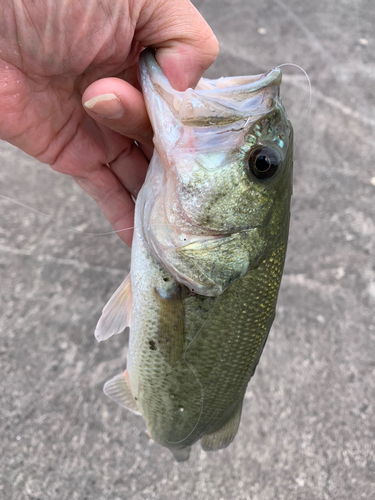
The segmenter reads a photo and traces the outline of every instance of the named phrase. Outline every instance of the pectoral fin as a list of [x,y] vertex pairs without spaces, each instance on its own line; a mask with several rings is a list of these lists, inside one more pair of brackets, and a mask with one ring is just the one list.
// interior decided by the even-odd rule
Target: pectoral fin
[[170,365],[174,367],[181,361],[184,341],[184,308],[182,298],[183,292],[180,285],[174,282],[170,286],[166,286],[162,289],[156,287],[155,293],[159,303],[160,311],[160,316],[159,318],[157,343],[149,347],[159,350]]
[[128,326],[130,326],[131,309],[132,299],[130,274],[129,274],[112,296],[106,305],[103,310],[95,331],[95,336],[98,341],[106,340],[113,335],[120,333]]
[[141,414],[138,407],[134,397],[131,391],[129,383],[129,379],[127,370],[121,374],[116,376],[108,381],[104,386],[103,390],[106,395],[112,399],[121,406],[134,413],[138,415],[142,415]]
[[241,417],[242,407],[242,401],[234,412],[232,416],[228,421],[222,428],[215,432],[211,434],[204,435],[201,441],[201,446],[204,451],[215,451],[227,447],[234,439],[237,433],[239,426]]

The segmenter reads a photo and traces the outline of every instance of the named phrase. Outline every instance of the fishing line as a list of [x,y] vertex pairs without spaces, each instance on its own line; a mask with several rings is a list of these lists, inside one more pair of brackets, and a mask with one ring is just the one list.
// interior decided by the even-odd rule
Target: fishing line
[[[117,230],[113,230],[106,232],[94,233],[82,231],[72,227],[62,224],[56,219],[47,214],[40,211],[34,208],[16,200],[1,194],[0,193],[0,198],[11,202],[16,205],[18,205],[36,214],[44,217],[60,226],[64,230],[90,236],[101,236],[120,233],[126,231],[137,228],[137,226],[133,226],[126,228]],[[148,228],[155,227],[161,227],[166,226],[171,227],[175,227],[185,231],[186,228],[180,225],[167,223],[161,223],[159,224],[148,224],[147,223]],[[220,236],[225,237],[233,233],[225,233],[215,234],[213,233],[207,236],[210,237],[215,237]],[[245,232],[254,229],[254,227],[251,227],[238,230],[237,233],[241,232]],[[143,224],[139,227],[144,227],[147,225]],[[229,213],[228,212],[228,216],[233,214]]]
[[[79,230],[70,226],[66,226],[55,219],[49,215],[42,212],[34,208],[16,200],[1,194],[0,193],[0,198],[9,201],[26,209],[38,215],[40,215],[57,224],[67,231],[73,232],[85,235],[96,236],[101,236],[120,233],[126,231],[137,228],[134,226],[118,230],[112,230],[107,232],[95,233],[87,232]],[[183,229],[181,226],[167,223],[160,224],[153,224],[148,227],[157,227],[162,226],[177,227]]]
[[[302,125],[302,129],[306,126],[309,116],[311,108],[312,100],[312,88],[311,81],[307,73],[303,68],[298,65],[294,63],[283,63],[276,67],[276,69],[279,68],[286,66],[291,66],[296,67],[301,70],[304,74],[308,82],[309,88],[309,102],[308,109],[305,120]],[[298,142],[297,140],[296,147],[298,146]]]
[[[203,386],[196,372],[192,367],[186,360],[186,354],[188,350],[197,337],[203,329],[206,324],[211,318],[216,307],[218,303],[218,297],[216,297],[212,308],[209,315],[193,338],[188,345],[183,355],[183,359],[188,367],[192,371],[196,378],[200,386],[201,392],[201,410],[197,421],[190,433],[181,440],[179,441],[167,441],[168,443],[173,444],[178,444],[184,442],[194,431],[197,427],[200,421],[203,412],[204,404],[204,393]],[[237,305],[232,320],[232,324],[231,333],[228,339],[227,343],[229,343],[233,337],[234,333],[233,323],[240,312],[238,305],[240,300],[237,293]],[[223,353],[221,357],[218,365],[214,371],[214,374],[211,374],[210,381],[216,372],[220,370],[225,358],[225,353]]]
[[187,366],[192,371],[198,382],[200,386],[201,392],[201,407],[199,416],[196,423],[190,433],[181,440],[177,441],[167,441],[168,443],[173,444],[178,444],[184,442],[194,431],[197,427],[200,421],[201,421],[201,417],[203,412],[204,402],[204,393],[203,386],[196,372],[192,367],[186,360],[186,354],[188,350],[197,337],[211,317],[216,306],[217,302],[216,299],[208,316],[204,322],[186,348],[183,355],[183,359]]
[[66,226],[62,224],[56,219],[55,219],[49,215],[42,212],[36,209],[21,202],[1,194],[0,193],[0,198],[4,199],[22,207],[38,215],[40,215],[46,218],[50,221],[54,222],[59,225],[64,229],[68,231],[74,232],[86,235],[96,236],[107,235],[116,233],[129,230],[134,228],[135,226],[124,229],[119,230],[100,233],[92,233],[79,230],[74,228],[70,226]]
[[[195,376],[200,387],[201,395],[201,404],[200,413],[196,423],[190,433],[181,440],[176,442],[168,441],[171,444],[178,444],[186,440],[194,431],[200,422],[203,411],[204,399],[204,393],[203,386],[196,372],[186,359],[186,354],[191,345],[198,335],[202,330],[207,322],[211,317],[216,304],[215,302],[214,305],[209,315],[187,347],[183,355],[183,360]],[[60,224],[56,219],[36,209],[16,200],[1,194],[0,193],[0,198],[9,201],[30,211],[38,215],[45,217],[50,221]],[[99,236],[112,234],[133,229],[135,229],[135,226],[120,230],[101,233],[90,233],[79,230],[69,226],[64,226],[62,226],[65,230],[86,235]],[[180,226],[169,224],[154,224],[151,226],[169,226],[180,227]]]

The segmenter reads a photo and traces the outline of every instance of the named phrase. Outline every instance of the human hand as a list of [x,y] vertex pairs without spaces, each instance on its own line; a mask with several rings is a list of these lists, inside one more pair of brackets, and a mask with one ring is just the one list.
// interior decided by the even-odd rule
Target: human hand
[[[77,182],[97,203],[115,230],[133,227],[134,205],[132,198],[136,196],[143,182],[152,152],[152,131],[137,80],[137,64],[140,51],[147,46],[155,48],[158,62],[175,89],[183,90],[196,84],[206,68],[215,60],[218,52],[218,44],[210,28],[188,0],[84,0],[80,2],[47,0],[36,2],[25,0],[5,0],[1,6],[0,28],[0,138],[12,143],[41,162],[50,164],[54,170],[73,176]],[[131,230],[118,233],[122,240],[130,246],[133,234]],[[87,103],[86,112],[81,102]]]

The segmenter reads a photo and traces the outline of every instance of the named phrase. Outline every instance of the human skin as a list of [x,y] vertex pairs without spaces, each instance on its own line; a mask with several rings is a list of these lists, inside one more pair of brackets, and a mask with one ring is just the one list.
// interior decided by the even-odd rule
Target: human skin
[[[134,199],[143,182],[152,152],[152,132],[137,78],[138,55],[144,46],[156,48],[156,59],[175,89],[182,90],[195,85],[205,70],[215,59],[218,53],[218,43],[210,28],[189,0],[37,0],[2,0],[0,8],[0,138],[9,142],[59,172],[70,175],[97,203],[116,232],[133,226]],[[132,238],[132,229],[118,233],[122,240],[130,246]]]

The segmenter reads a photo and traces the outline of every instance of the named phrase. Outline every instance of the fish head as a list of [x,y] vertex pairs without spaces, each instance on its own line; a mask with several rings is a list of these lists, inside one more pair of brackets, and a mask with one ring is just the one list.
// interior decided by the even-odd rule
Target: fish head
[[155,152],[140,203],[144,239],[153,257],[172,274],[175,279],[196,293],[214,296],[221,294],[232,282],[242,276],[261,259],[270,241],[278,237],[284,237],[288,230],[289,208],[292,186],[292,166],[293,132],[279,96],[281,73],[278,68],[262,75],[211,80],[202,78],[195,89],[180,92],[173,89],[150,51],[145,51],[141,58],[140,71],[142,88],[154,133]]

